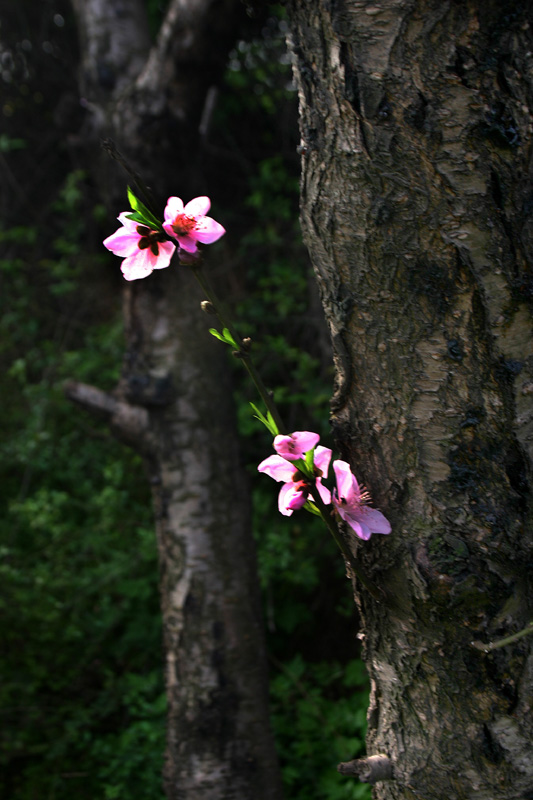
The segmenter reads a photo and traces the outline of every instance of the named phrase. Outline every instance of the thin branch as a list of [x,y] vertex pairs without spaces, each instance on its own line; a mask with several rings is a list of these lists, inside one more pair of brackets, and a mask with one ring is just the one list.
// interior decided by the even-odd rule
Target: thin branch
[[341,552],[355,575],[366,589],[367,589],[377,602],[381,602],[386,599],[386,595],[383,589],[379,587],[370,580],[359,567],[354,556],[339,530],[337,525],[328,509],[323,502],[315,484],[311,489],[312,498],[320,513],[321,518],[328,529]]
[[150,449],[149,430],[149,415],[147,409],[140,406],[135,406],[118,399],[112,395],[92,386],[79,382],[71,381],[65,384],[64,390],[66,397],[94,415],[106,419],[115,435],[138,451],[145,452]]
[[472,647],[486,653],[504,647],[509,644],[513,643],[528,635],[533,633],[533,620],[523,629],[500,640],[486,644],[477,640],[470,643]]
[[284,433],[285,429],[283,422],[271,394],[264,384],[248,352],[242,347],[243,339],[236,329],[223,303],[216,295],[202,267],[198,265],[192,267],[193,274],[212,305],[213,310],[222,326],[228,329],[235,342],[240,349],[238,354],[244,367],[248,373],[258,392],[275,422],[280,433]]
[[112,159],[116,160],[125,172],[129,175],[149,210],[158,218],[159,212],[157,208],[155,200],[151,191],[147,186],[139,174],[132,166],[117,147],[113,139],[107,137],[101,141],[102,148]]

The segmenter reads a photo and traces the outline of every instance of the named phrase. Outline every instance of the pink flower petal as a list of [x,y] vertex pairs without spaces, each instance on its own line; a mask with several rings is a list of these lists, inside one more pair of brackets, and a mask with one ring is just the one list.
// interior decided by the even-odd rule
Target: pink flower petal
[[190,253],[193,253],[197,251],[197,240],[199,240],[196,236],[195,230],[188,234],[176,234],[171,222],[163,222],[163,228],[167,234],[169,236],[175,240],[177,240],[181,248]]
[[179,197],[172,197],[168,198],[164,213],[164,218],[166,222],[172,223],[177,215],[183,212],[184,208],[183,201]]
[[125,228],[131,231],[135,231],[139,223],[129,218],[129,215],[133,213],[132,210],[128,212],[121,212],[117,218]]
[[316,484],[317,489],[324,504],[328,506],[331,502],[331,493],[322,483],[320,479],[317,479]]
[[153,269],[152,255],[148,249],[142,250],[137,249],[137,254],[126,258],[122,263],[121,268],[124,278],[129,281],[145,278],[152,273]]
[[307,492],[303,490],[301,482],[290,482],[284,484],[280,490],[278,498],[278,508],[281,513],[286,516],[290,516],[294,510],[298,510],[304,506],[307,500]]
[[355,519],[348,514],[344,516],[346,522],[352,529],[360,539],[367,541],[371,538],[372,533],[369,527],[367,526],[359,520]]
[[123,227],[105,239],[103,243],[106,248],[118,256],[132,256],[139,249],[138,244],[140,237],[136,232],[132,233]]
[[318,442],[320,438],[318,434],[306,431],[296,431],[289,435],[277,435],[274,440],[274,448],[278,454],[289,461],[293,461],[304,457],[306,452],[312,449]]
[[337,481],[337,489],[333,496],[333,502],[340,516],[354,531],[358,537],[367,541],[373,533],[388,534],[392,531],[389,521],[379,510],[371,508],[365,503],[368,498],[367,492],[362,495],[358,482],[345,461],[334,461],[333,466]]
[[[280,513],[286,516],[291,516],[294,509],[290,508],[287,503],[287,499],[290,499],[290,494],[291,490],[294,485],[293,483],[285,483],[281,488],[278,497],[278,509]],[[289,495],[289,498],[286,496]]]
[[163,228],[167,235],[175,239],[176,239],[176,235],[172,227],[172,222],[166,221],[164,222],[163,223]]
[[198,218],[195,229],[189,234],[198,241],[204,244],[209,244],[215,242],[226,232],[223,226],[210,217],[203,217],[199,219]]
[[137,231],[137,227],[138,223],[127,218],[128,212],[121,212],[118,218],[122,225],[116,232],[105,239],[103,243],[105,247],[118,256],[128,256],[133,254],[137,248],[137,244],[140,237]]
[[209,197],[202,196],[193,199],[187,203],[184,209],[184,213],[192,217],[205,216],[209,210],[211,203]]
[[355,477],[352,473],[349,465],[347,462],[340,460],[335,460],[333,463],[333,468],[336,477],[338,497],[345,499],[348,504],[354,497],[355,486],[359,488]]
[[158,245],[159,249],[159,253],[153,266],[154,269],[160,269],[168,267],[170,263],[172,257],[176,249],[175,245],[170,242],[159,242]]
[[366,525],[371,529],[372,533],[385,534],[391,534],[391,527],[390,523],[384,515],[378,510],[366,506],[361,509],[360,523]]
[[260,463],[257,471],[265,473],[277,481],[292,482],[295,472],[295,468],[288,462],[279,455],[271,455]]
[[326,478],[328,473],[329,464],[331,459],[332,453],[331,449],[324,447],[320,445],[316,447],[314,455],[314,463],[316,467],[322,471],[322,477]]
[[284,484],[288,489],[284,497],[284,501],[287,508],[291,510],[298,510],[304,506],[307,501],[308,493],[300,483]]
[[192,234],[186,235],[181,235],[177,236],[174,232],[172,235],[177,239],[181,248],[187,252],[192,253],[197,252],[197,247],[196,242]]

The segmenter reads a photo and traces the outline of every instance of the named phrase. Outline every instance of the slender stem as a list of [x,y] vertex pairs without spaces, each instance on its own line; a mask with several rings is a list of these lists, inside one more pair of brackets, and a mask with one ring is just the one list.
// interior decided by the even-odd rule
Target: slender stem
[[322,519],[342,553],[344,557],[348,562],[354,573],[364,586],[377,601],[382,601],[385,596],[384,592],[371,581],[366,576],[358,566],[352,553],[339,531],[337,526],[327,508],[324,504],[315,485],[311,487],[311,493],[313,500],[319,511]]
[[498,641],[487,644],[477,641],[471,643],[472,646],[484,652],[489,652],[493,650],[501,648],[516,641],[517,641],[526,636],[533,633],[533,620],[525,628]]
[[243,339],[235,328],[222,301],[218,298],[202,270],[200,266],[193,266],[192,271],[205,294],[213,306],[221,325],[228,329],[232,337],[239,347],[238,354],[242,361],[259,394],[275,422],[277,426],[279,433],[284,433],[285,429],[282,419],[270,393],[264,384],[257,370],[249,353],[242,346]]
[[134,169],[117,147],[113,139],[107,138],[101,142],[102,149],[112,158],[117,161],[124,170],[132,179],[139,193],[143,195],[146,205],[157,219],[159,213],[151,190],[145,184],[141,177]]

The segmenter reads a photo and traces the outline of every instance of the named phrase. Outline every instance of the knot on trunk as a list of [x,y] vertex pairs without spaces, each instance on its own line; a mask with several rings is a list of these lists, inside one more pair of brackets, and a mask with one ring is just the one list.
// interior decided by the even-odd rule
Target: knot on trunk
[[393,779],[393,772],[392,763],[386,755],[382,754],[376,754],[363,759],[359,759],[348,762],[343,762],[338,765],[337,769],[341,774],[357,776],[361,782],[373,784],[380,781],[384,781]]

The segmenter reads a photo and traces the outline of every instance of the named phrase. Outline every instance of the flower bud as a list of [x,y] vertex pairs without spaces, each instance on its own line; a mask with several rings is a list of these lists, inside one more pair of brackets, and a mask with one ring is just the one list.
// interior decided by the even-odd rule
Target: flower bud
[[193,266],[197,264],[202,260],[202,256],[199,250],[198,250],[193,253],[188,252],[182,248],[178,248],[178,254],[179,262],[184,265]]

